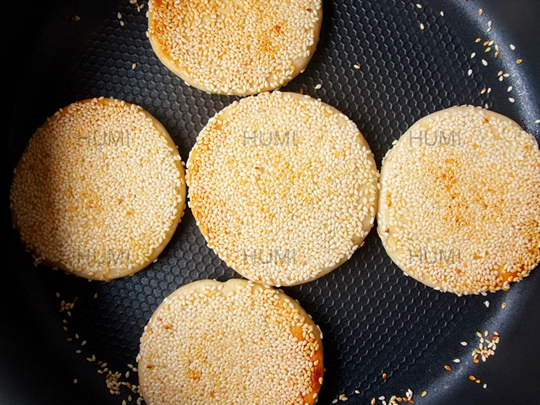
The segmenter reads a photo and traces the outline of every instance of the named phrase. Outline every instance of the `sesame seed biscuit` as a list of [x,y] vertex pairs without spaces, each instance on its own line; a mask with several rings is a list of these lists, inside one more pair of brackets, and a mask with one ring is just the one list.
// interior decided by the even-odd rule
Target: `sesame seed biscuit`
[[511,283],[519,281],[535,268],[540,260],[540,154],[536,140],[513,121],[504,116],[478,107],[460,106],[440,111],[419,120],[399,139],[383,160],[378,218],[378,231],[388,255],[405,273],[431,287],[461,295],[509,289]]
[[354,123],[338,110],[324,103],[300,94],[273,92],[250,97],[234,103],[215,115],[200,133],[188,159],[186,180],[189,188],[189,204],[199,227],[209,246],[232,268],[248,279],[274,286],[302,284],[325,275],[346,261],[362,243],[373,225],[376,213],[378,173],[372,153],[366,141]]
[[200,280],[181,287],[165,299],[152,316],[141,337],[138,363],[140,390],[148,405],[174,404],[197,405],[212,403],[224,405],[235,404],[310,405],[316,402],[324,374],[322,338],[320,330],[298,303],[279,290],[241,279],[232,279],[224,283],[212,280]]
[[132,274],[142,269],[155,260],[170,240],[184,212],[186,196],[186,187],[182,162],[175,145],[164,127],[151,115],[140,107],[120,100],[105,98],[96,98],[76,102],[58,111],[39,128],[30,140],[15,169],[10,195],[13,224],[20,234],[22,241],[32,253],[36,261],[90,279],[107,280]]
[[155,53],[164,65],[190,85],[207,92],[230,95],[248,95],[279,88],[291,80],[305,69],[315,50],[319,36],[322,17],[322,0],[302,0],[295,2],[284,0],[255,1],[217,0],[203,2],[195,1],[153,0],[149,2],[148,21],[148,37]]

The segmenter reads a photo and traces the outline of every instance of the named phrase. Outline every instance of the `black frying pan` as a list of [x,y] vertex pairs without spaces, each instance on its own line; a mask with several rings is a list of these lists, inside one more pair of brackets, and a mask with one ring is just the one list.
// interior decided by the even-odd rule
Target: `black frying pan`
[[[405,396],[407,389],[412,389],[416,404],[534,404],[540,401],[540,269],[508,291],[484,296],[459,297],[432,290],[403,275],[388,258],[374,229],[350,261],[320,280],[284,290],[299,301],[323,331],[327,374],[318,403],[327,405],[344,393],[351,404],[369,404],[373,397]],[[378,165],[394,139],[398,138],[414,121],[434,111],[459,104],[485,105],[516,120],[539,139],[540,61],[540,2],[533,0],[502,1],[422,0],[420,9],[414,1],[329,1],[324,1],[324,20],[318,48],[306,71],[283,89],[290,91],[302,91],[335,106],[355,121],[374,151]],[[238,276],[208,249],[188,209],[171,242],[155,264],[131,277],[109,282],[92,282],[43,267],[36,268],[15,233],[6,223],[2,303],[0,307],[0,404],[118,404],[139,397],[126,384],[137,384],[137,376],[127,365],[134,364],[142,329],[158,304],[179,286],[201,278],[227,279]],[[3,4],[2,19],[4,64],[10,71],[4,74],[4,94],[9,103],[3,146],[5,170],[8,179],[32,132],[59,108],[77,100],[103,95],[142,105],[165,125],[177,144],[185,162],[196,137],[209,118],[237,98],[206,94],[187,86],[163,66],[154,55],[145,34],[145,9],[140,12],[128,1],[80,1],[56,0],[29,5],[14,1]],[[495,354],[482,364],[473,364],[471,352],[478,342],[477,331],[500,332],[500,342]],[[106,362],[109,370],[122,372],[120,395],[110,395],[99,361]],[[483,41],[493,39],[501,48],[499,57],[484,53]],[[8,185],[4,183],[4,219],[9,220]],[[78,297],[72,310],[60,312],[62,299],[71,303]],[[500,83],[496,74],[502,70],[511,74]],[[487,33],[488,21],[492,21],[492,31]],[[493,91],[480,94],[485,86]],[[473,374],[481,383],[468,379]]]

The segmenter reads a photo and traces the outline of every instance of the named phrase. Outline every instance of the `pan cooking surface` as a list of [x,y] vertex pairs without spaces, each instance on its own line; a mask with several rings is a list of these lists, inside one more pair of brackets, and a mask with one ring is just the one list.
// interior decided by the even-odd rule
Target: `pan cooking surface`
[[[352,404],[369,404],[373,398],[405,397],[410,388],[416,404],[522,404],[540,395],[538,380],[540,349],[540,308],[533,302],[540,291],[539,270],[507,292],[466,297],[437,292],[405,276],[388,258],[374,228],[361,248],[344,265],[321,279],[283,291],[297,299],[323,331],[326,373],[319,404],[329,404],[340,398]],[[513,37],[503,21],[504,5],[459,1],[421,1],[421,8],[414,2],[375,1],[355,2],[325,1],[320,43],[306,70],[281,90],[306,93],[341,110],[356,123],[373,150],[378,168],[391,143],[419,118],[438,110],[459,104],[483,105],[512,118],[539,139],[538,80],[538,58],[528,61],[519,44],[526,39]],[[238,276],[208,248],[188,208],[175,234],[157,262],[133,276],[109,282],[92,282],[43,267],[36,268],[13,230],[8,236],[9,262],[2,329],[0,355],[0,404],[25,403],[61,404],[118,404],[139,397],[126,383],[137,384],[137,374],[127,365],[135,363],[139,338],[148,319],[163,299],[181,285],[206,277],[223,281]],[[35,33],[27,62],[18,69],[18,90],[13,101],[8,163],[11,171],[32,133],[57,109],[77,100],[99,96],[114,97],[142,106],[162,122],[174,140],[185,163],[199,131],[215,113],[239,98],[206,94],[188,86],[157,61],[146,36],[146,4],[140,12],[127,0],[119,2],[58,2],[29,16],[28,29]],[[475,365],[471,354],[485,332],[501,334],[495,354]],[[106,376],[109,371],[121,373],[120,395],[110,395]],[[532,7],[519,15],[540,15],[539,6],[523,1],[514,5]],[[494,40],[488,53],[484,42]],[[501,49],[495,59],[495,43]]]

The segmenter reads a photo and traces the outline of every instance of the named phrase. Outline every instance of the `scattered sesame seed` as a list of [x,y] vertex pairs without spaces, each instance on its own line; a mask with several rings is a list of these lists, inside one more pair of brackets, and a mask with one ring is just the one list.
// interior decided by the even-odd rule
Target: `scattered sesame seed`
[[452,360],[454,361],[452,362],[456,363],[460,363],[460,359],[458,358]]
[[507,89],[507,92],[511,92],[513,90],[513,86],[509,86]]
[[134,62],[132,65],[132,70],[135,70],[137,66],[136,62],[135,64]]
[[521,59],[517,59],[516,62],[518,64],[520,64],[524,61]]
[[475,42],[478,43],[482,41],[482,40],[480,37],[476,39]]
[[425,27],[423,23],[420,23],[420,29],[423,30],[425,29]]
[[77,384],[78,383],[78,379],[76,377],[73,381],[74,384]]
[[487,385],[485,382],[483,385],[484,390],[485,389],[487,389]]
[[322,88],[322,84],[317,84],[315,87],[316,91],[317,90]]
[[481,9],[478,10],[478,15],[482,15],[483,14],[483,10]]
[[120,19],[122,19],[122,15],[119,11],[117,14],[117,18]]
[[449,365],[445,365],[444,368],[449,371],[453,370],[451,369],[453,368]]
[[78,349],[74,352],[77,354],[81,354],[83,352],[79,349]]
[[467,73],[468,76],[471,76],[473,74],[473,70],[471,69],[469,69]]
[[125,26],[125,22],[122,20],[120,20],[120,24],[121,26]]
[[517,48],[512,44],[510,44],[509,46],[512,51],[513,51]]
[[461,343],[462,346],[467,346],[467,342],[463,341]]
[[440,14],[443,18],[444,16],[444,11],[441,11]]
[[416,5],[417,8],[421,9],[422,7],[422,5],[418,3]]
[[474,58],[476,56],[476,52],[473,52],[470,57],[470,58]]
[[371,403],[371,405],[375,405],[377,400],[375,399],[377,398],[372,398]]
[[482,88],[481,93],[482,94],[486,93],[487,89],[486,88]]
[[487,53],[491,51],[491,47],[488,47],[485,49],[485,53]]
[[356,394],[360,394],[360,391],[359,390],[355,390],[354,393]]
[[358,70],[359,68],[360,70],[361,66],[357,64],[354,64],[353,67]]
[[490,302],[486,300],[485,302],[484,300],[484,304],[488,309],[490,305]]
[[488,62],[484,59],[482,59],[482,63],[484,66],[488,66]]
[[515,99],[511,97],[507,99],[512,103],[515,103]]
[[[538,120],[535,120],[535,124],[540,124],[540,119],[536,119]],[[502,308],[506,307],[506,303],[503,303],[504,307]]]

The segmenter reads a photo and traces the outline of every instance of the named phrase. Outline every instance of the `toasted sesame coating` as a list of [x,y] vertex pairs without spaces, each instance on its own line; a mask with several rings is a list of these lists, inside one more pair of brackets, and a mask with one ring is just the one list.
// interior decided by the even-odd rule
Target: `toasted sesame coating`
[[188,159],[186,180],[189,187],[189,203],[195,218],[210,247],[232,268],[250,280],[276,286],[299,284],[321,277],[345,262],[361,244],[373,225],[376,213],[378,173],[370,148],[355,124],[336,109],[324,103],[300,94],[273,92],[250,97],[234,103],[215,115],[200,133]]
[[15,169],[10,198],[14,226],[20,233],[22,241],[33,254],[36,261],[90,279],[107,280],[135,273],[154,261],[170,240],[185,209],[186,191],[183,166],[176,147],[164,127],[152,116],[140,107],[117,99],[99,98],[76,102],[58,111],[39,128],[30,140]]
[[163,64],[189,84],[206,92],[231,95],[248,95],[275,89],[287,83],[305,69],[315,50],[319,35],[322,17],[322,0],[301,0],[293,2],[286,0],[259,1],[255,0],[212,0],[206,1],[180,0],[151,0],[149,4],[148,21],[148,36],[153,49]]
[[138,365],[141,392],[148,405],[180,404],[187,405],[205,405],[211,403],[223,405],[267,404],[276,405],[311,405],[315,403],[322,383],[324,374],[322,339],[319,329],[298,303],[279,290],[241,279],[232,279],[224,283],[211,280],[202,280],[183,286],[166,298],[153,314],[141,338]]
[[394,262],[407,274],[431,287],[461,295],[509,289],[511,282],[516,282],[527,276],[540,260],[540,153],[535,138],[507,117],[478,107],[462,106],[439,111],[419,120],[398,140],[383,160],[378,218],[378,232],[386,250]]

